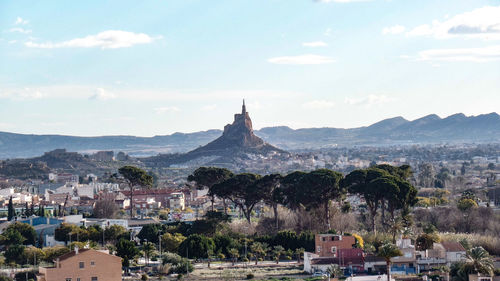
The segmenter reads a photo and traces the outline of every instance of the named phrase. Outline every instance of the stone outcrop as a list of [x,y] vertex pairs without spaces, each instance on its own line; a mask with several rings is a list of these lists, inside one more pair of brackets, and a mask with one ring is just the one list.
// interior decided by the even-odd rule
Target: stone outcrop
[[198,154],[202,155],[226,153],[227,152],[237,153],[241,152],[245,153],[266,154],[273,151],[278,152],[285,152],[265,142],[253,133],[252,122],[246,109],[245,104],[243,100],[242,113],[234,115],[234,120],[232,124],[228,124],[224,127],[224,131],[222,136],[204,146],[196,149],[187,154]]
[[233,162],[237,159],[243,159],[248,158],[248,154],[260,155],[279,154],[286,154],[287,152],[280,149],[265,142],[253,133],[252,122],[247,111],[243,100],[242,112],[234,115],[234,120],[232,124],[227,124],[224,128],[222,136],[207,144],[184,154],[163,154],[156,156],[142,159],[149,166],[169,166],[175,164],[187,163],[193,161],[203,162],[206,164],[212,164],[229,163]]

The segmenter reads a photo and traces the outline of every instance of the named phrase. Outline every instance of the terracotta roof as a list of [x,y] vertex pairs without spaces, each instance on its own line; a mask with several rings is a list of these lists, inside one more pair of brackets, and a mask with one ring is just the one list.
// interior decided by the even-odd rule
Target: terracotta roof
[[[95,252],[92,254],[99,253],[104,254],[109,256],[121,259],[121,258],[114,255],[111,255],[102,251],[100,251],[92,249],[79,249],[79,251],[78,255],[79,255],[86,252],[90,251]],[[62,261],[70,258],[76,255],[74,250],[70,252],[65,254],[59,257],[59,261]]]
[[441,242],[441,245],[443,245],[443,248],[448,252],[465,252],[465,248],[460,243],[456,242],[448,241],[450,242]]
[[[70,252],[58,257],[60,262],[61,261],[67,259],[76,255],[75,252],[76,251],[72,251]],[[81,253],[91,250],[89,249],[79,249],[79,253]]]
[[442,245],[447,252],[464,252],[467,250],[458,242],[441,242]]
[[[159,195],[163,194],[167,195],[175,192],[179,192],[179,191],[167,189],[136,189],[138,190],[134,190],[134,196],[137,195]],[[123,190],[121,191],[124,195],[129,196],[130,194],[130,190]]]

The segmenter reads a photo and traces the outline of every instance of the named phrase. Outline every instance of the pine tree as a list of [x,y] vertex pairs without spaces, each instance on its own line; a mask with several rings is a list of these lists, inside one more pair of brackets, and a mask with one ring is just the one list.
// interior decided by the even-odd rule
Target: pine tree
[[32,216],[31,215],[30,210],[28,204],[28,202],[25,202],[25,213],[26,217]]
[[9,200],[8,207],[8,221],[11,221],[16,215],[12,200],[12,195]]

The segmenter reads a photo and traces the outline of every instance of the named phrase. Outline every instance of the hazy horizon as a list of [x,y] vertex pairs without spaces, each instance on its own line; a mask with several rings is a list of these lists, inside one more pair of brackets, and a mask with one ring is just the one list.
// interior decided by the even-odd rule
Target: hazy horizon
[[[0,132],[20,134],[29,135],[59,135],[63,136],[84,137],[93,137],[116,136],[125,136],[142,137],[146,138],[151,137],[166,135],[171,135],[177,133],[189,134],[194,133],[214,130],[218,130],[223,131],[225,125],[230,124],[232,120],[218,128],[213,128],[203,129],[196,131],[178,131],[171,133],[166,134],[150,135],[138,135],[126,134],[98,135],[72,135],[53,133],[43,133],[39,134],[27,133],[23,133],[11,131],[0,131]],[[402,116],[395,116],[386,118],[372,122],[372,123],[355,127],[335,127],[331,126],[315,127],[300,127],[296,128],[284,125],[279,125],[260,127],[256,127],[252,118],[253,128],[255,130],[259,130],[263,128],[282,127],[288,127],[294,130],[302,129],[321,128],[349,129],[361,128],[369,126],[385,120],[401,117],[408,121],[414,121],[427,116],[432,115],[437,115],[439,118],[444,119],[450,116],[464,113],[456,113],[449,115],[445,116],[441,116],[437,114],[429,114],[413,119],[409,119]],[[491,112],[475,115],[465,115],[466,117],[470,117],[482,115],[495,114],[499,114],[496,112]]]

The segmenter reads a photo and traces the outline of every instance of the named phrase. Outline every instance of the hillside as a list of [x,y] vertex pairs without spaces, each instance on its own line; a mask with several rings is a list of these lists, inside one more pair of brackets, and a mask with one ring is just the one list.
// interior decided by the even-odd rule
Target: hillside
[[[285,150],[308,149],[315,149],[323,147],[361,145],[387,145],[429,143],[499,142],[500,138],[500,116],[496,113],[475,116],[466,116],[462,114],[457,114],[442,118],[435,115],[430,115],[411,121],[398,117],[383,120],[372,125],[365,127],[347,129],[333,128],[318,128],[292,129],[284,126],[263,128],[253,132],[264,141]],[[187,152],[209,143],[222,135],[222,130],[211,130],[187,134],[177,133],[170,135],[150,137],[118,136],[86,137],[80,137],[56,135],[29,135],[0,132],[0,159],[39,156],[45,152],[60,148],[65,148],[69,151],[88,152],[99,150],[105,150],[124,151],[134,156],[149,156],[161,153],[176,153]]]

